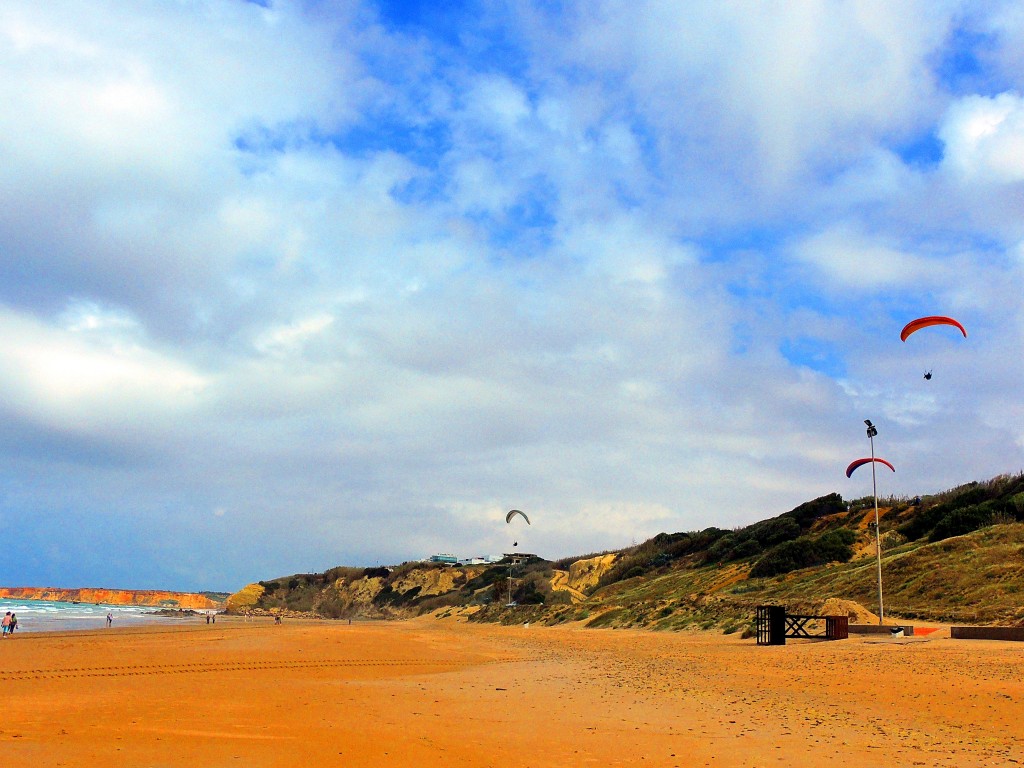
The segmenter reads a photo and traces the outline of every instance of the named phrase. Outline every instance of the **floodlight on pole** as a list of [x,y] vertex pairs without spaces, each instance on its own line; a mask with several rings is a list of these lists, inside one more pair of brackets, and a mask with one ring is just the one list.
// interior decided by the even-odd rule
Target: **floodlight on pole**
[[879,519],[874,447],[873,438],[878,434],[877,429],[870,420],[864,419],[867,428],[866,432],[870,442],[871,454],[872,479],[875,521],[876,550],[879,616],[879,624],[884,624],[884,613],[882,583],[881,558]]

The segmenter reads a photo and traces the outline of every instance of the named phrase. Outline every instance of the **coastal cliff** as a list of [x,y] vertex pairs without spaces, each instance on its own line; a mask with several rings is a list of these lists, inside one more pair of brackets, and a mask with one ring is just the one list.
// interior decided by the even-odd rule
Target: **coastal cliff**
[[127,605],[131,606],[202,610],[218,610],[224,608],[224,600],[215,594],[184,593],[149,590],[129,590],[96,588],[0,587],[0,599],[18,599],[57,602],[75,602],[112,605]]
[[251,584],[226,599],[227,613],[263,612],[319,615],[334,618],[352,617],[371,618],[400,618],[417,615],[423,602],[468,586],[485,569],[481,566],[461,568],[433,564],[408,563],[394,568],[336,568],[323,574],[303,574],[288,578]]
[[[265,612],[343,618],[406,618],[428,611],[468,604],[479,606],[496,601],[507,603],[508,566],[504,564],[453,566],[415,561],[392,567],[360,568],[337,567],[323,574],[303,574],[250,584],[227,599],[227,613]],[[618,554],[610,553],[575,561],[564,571],[536,558],[528,567],[519,566],[515,574],[516,586],[524,592],[515,599],[526,602],[581,603],[617,561]]]

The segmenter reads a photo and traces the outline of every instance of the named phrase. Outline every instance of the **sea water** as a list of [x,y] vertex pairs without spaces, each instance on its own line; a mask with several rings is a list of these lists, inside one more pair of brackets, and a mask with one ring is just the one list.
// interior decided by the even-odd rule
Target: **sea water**
[[113,627],[168,622],[180,623],[181,618],[158,615],[155,608],[149,607],[105,605],[101,604],[12,599],[0,599],[0,616],[9,611],[17,616],[17,632],[36,632],[99,629],[105,628],[108,613],[113,617]]

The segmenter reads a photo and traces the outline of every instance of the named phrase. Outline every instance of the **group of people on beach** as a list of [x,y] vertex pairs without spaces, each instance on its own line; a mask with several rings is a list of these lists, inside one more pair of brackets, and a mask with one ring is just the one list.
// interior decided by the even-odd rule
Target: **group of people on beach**
[[2,634],[0,637],[5,638],[9,635],[13,635],[14,632],[17,626],[17,619],[15,614],[9,611],[7,611],[2,621]]

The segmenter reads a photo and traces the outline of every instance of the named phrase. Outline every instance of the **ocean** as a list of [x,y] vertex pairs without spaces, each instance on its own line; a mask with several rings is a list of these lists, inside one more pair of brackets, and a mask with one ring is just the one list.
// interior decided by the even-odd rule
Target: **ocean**
[[92,629],[102,629],[106,627],[106,618],[108,613],[112,614],[114,627],[172,622],[176,624],[189,620],[200,621],[201,617],[193,616],[184,618],[162,616],[155,613],[158,609],[151,607],[125,606],[9,599],[0,599],[0,617],[9,611],[15,614],[18,621],[17,632],[38,632]]

